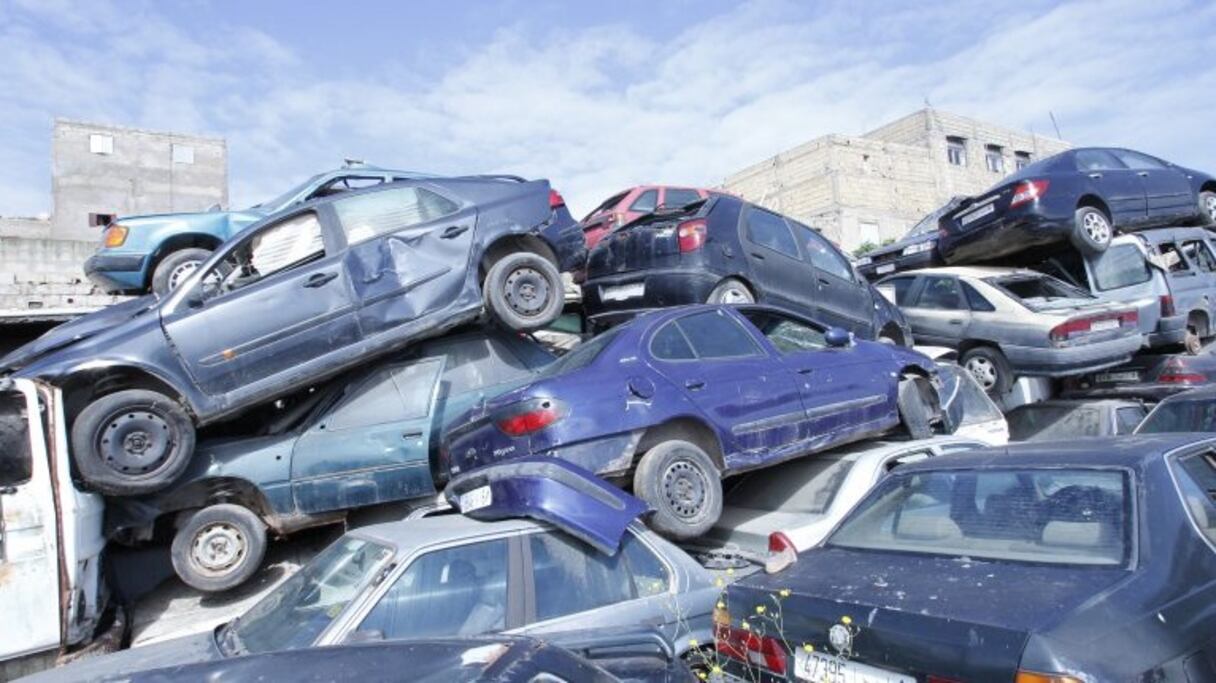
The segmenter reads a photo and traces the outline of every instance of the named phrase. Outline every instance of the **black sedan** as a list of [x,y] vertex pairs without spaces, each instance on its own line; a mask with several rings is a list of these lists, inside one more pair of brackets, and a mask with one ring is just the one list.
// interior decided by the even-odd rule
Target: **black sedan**
[[871,491],[820,546],[793,557],[794,564],[771,574],[753,575],[730,587],[726,613],[715,614],[717,647],[726,667],[745,679],[919,683],[930,681],[1077,683],[1096,681],[1216,681],[1216,464],[1211,456],[1216,440],[1192,434],[1123,437],[1025,444],[944,456],[899,467]]
[[942,265],[937,249],[938,225],[941,216],[957,208],[966,197],[955,196],[948,203],[927,215],[912,227],[900,241],[872,250],[855,260],[856,270],[871,282],[891,273]]
[[1030,248],[1055,244],[1067,240],[1085,253],[1096,253],[1106,249],[1115,230],[1193,223],[1207,225],[1216,223],[1216,178],[1136,151],[1116,148],[1078,148],[1049,157],[1024,168],[980,196],[964,200],[957,209],[942,216],[939,222],[938,252],[947,264],[993,261]]

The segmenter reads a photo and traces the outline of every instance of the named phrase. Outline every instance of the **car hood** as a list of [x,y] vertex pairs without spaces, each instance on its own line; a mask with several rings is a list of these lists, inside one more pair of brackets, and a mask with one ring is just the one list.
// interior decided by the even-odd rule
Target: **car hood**
[[223,655],[217,647],[212,629],[202,633],[137,647],[102,656],[84,659],[72,664],[40,673],[20,680],[30,683],[57,683],[126,680],[132,672],[206,662],[222,659]]
[[888,245],[876,248],[862,255],[867,256],[872,258],[889,254],[902,252],[903,249],[909,246],[926,242],[936,241],[937,237],[937,232],[931,232],[912,236],[908,236],[901,239]]
[[106,307],[55,327],[38,338],[14,350],[0,359],[0,375],[15,372],[48,355],[110,330],[128,321],[148,314],[156,308],[159,302],[155,295],[147,295]]
[[219,211],[168,213],[135,215],[118,217],[114,222],[130,228],[148,225],[161,225],[167,223],[179,224],[183,227],[212,224],[225,221],[239,223],[247,223],[264,218],[267,214],[257,207],[244,210],[238,211]]

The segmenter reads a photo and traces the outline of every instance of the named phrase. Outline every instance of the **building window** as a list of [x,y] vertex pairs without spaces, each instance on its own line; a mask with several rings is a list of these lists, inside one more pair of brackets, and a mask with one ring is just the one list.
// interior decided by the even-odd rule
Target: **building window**
[[1022,151],[1015,151],[1015,164],[1016,170],[1021,170],[1028,166],[1032,161],[1031,153]]
[[106,213],[89,213],[89,223],[90,227],[108,227],[113,221],[116,215]]
[[172,153],[172,159],[173,163],[186,164],[194,164],[194,147],[187,145],[183,145],[175,143],[171,145]]
[[90,134],[89,139],[89,149],[92,154],[108,155],[113,153],[113,139],[111,135],[97,134]]
[[947,136],[947,157],[950,164],[957,166],[964,167],[967,165],[966,140],[960,137]]
[[998,145],[986,145],[985,152],[985,156],[987,168],[990,172],[997,173],[1004,173],[1004,160],[1002,147]]

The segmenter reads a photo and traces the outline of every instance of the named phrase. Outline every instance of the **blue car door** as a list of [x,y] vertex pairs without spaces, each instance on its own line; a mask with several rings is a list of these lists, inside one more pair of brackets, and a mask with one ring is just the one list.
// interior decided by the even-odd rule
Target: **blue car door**
[[782,456],[784,449],[797,442],[804,413],[798,390],[784,365],[764,348],[745,322],[726,308],[715,308],[685,315],[662,326],[653,334],[650,350],[656,369],[681,389],[713,427],[728,435],[729,443],[724,444],[728,470],[760,464]]
[[334,202],[334,210],[346,241],[349,245],[345,262],[355,296],[360,328],[366,338],[392,329],[455,304],[463,291],[468,271],[477,217],[476,206],[440,192],[437,188],[422,181],[407,181],[370,191],[354,193]]
[[1140,178],[1146,197],[1147,218],[1154,223],[1164,224],[1193,217],[1198,210],[1198,200],[1185,173],[1145,154],[1128,150],[1113,150],[1115,156]]
[[214,396],[269,380],[271,392],[291,386],[308,363],[321,361],[325,356],[339,356],[360,337],[341,259],[340,241],[332,225],[332,216],[323,205],[282,218],[225,247],[177,291],[172,294],[162,314],[162,328],[180,358],[203,392]]
[[440,377],[446,357],[440,356],[380,367],[352,386],[300,436],[292,453],[291,474],[293,494],[297,509],[303,513],[319,513],[435,494],[430,465],[432,419]]
[[1074,152],[1078,170],[1088,176],[1090,188],[1097,192],[1111,209],[1116,227],[1134,227],[1143,224],[1147,218],[1146,200],[1143,183],[1140,178],[1109,151],[1100,149],[1084,149]]

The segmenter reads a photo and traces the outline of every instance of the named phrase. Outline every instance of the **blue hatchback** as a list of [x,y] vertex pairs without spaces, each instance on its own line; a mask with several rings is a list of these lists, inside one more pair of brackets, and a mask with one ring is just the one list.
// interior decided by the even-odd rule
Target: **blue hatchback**
[[847,333],[772,307],[698,305],[651,312],[588,341],[543,371],[535,381],[484,403],[452,421],[440,453],[441,463],[454,477],[499,462],[537,454],[558,457],[626,486],[656,510],[650,524],[659,532],[674,538],[695,538],[715,523],[722,507],[722,477],[882,433],[902,424],[915,437],[927,436],[939,413],[935,363],[917,352],[887,344],[855,340]]

